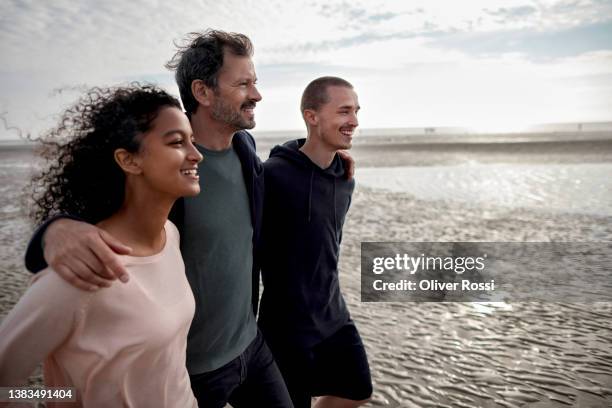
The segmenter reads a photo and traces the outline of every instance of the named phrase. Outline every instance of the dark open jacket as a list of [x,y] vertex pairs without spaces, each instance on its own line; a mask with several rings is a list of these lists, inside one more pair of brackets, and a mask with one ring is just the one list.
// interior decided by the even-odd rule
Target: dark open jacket
[[[249,200],[253,232],[253,260],[252,283],[252,298],[254,314],[257,314],[259,295],[260,248],[264,193],[264,169],[262,163],[256,154],[256,146],[253,137],[246,131],[239,131],[234,136],[232,142],[234,149],[240,160]],[[26,268],[31,272],[35,273],[47,267],[47,263],[44,259],[42,247],[42,237],[47,228],[51,223],[59,218],[70,218],[79,219],[68,215],[59,215],[46,221],[36,230],[27,247],[25,259]],[[185,223],[184,216],[184,200],[180,197],[176,202],[171,211],[169,218],[178,228],[181,234]]]

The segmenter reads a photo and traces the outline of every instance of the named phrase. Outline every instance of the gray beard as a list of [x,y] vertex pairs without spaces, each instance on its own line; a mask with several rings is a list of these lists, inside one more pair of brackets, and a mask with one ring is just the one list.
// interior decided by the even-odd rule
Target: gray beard
[[216,99],[213,104],[211,114],[214,119],[221,122],[232,126],[237,130],[247,129],[251,129],[255,127],[255,120],[247,120],[242,117],[239,111],[234,110],[233,108],[225,103],[220,99]]

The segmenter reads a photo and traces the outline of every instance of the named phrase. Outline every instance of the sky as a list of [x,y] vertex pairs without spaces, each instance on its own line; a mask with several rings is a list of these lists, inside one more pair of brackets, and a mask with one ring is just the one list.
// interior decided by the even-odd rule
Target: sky
[[135,81],[153,82],[178,95],[172,72],[164,68],[179,42],[190,32],[212,28],[244,33],[250,37],[255,47],[254,60],[263,99],[256,108],[257,131],[302,129],[303,125],[298,107],[302,90],[313,78],[332,74],[350,80],[359,96],[361,128],[374,128],[458,126],[482,130],[512,131],[533,123],[612,121],[612,0],[476,0],[346,1],[186,0],[178,2],[155,0],[132,0],[83,1],[3,0],[0,4],[0,140],[17,138],[15,127],[35,135],[54,124],[63,110],[91,86],[110,86]]

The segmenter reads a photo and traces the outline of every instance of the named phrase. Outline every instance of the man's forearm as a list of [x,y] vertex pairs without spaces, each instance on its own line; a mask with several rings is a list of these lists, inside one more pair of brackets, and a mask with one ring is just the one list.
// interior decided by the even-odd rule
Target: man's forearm
[[49,219],[39,226],[34,233],[27,246],[25,257],[25,266],[29,272],[36,273],[47,267],[47,263],[44,258],[44,245],[43,241],[44,235],[48,227],[56,220],[64,218],[72,219],[82,221],[82,219],[66,214],[60,214]]

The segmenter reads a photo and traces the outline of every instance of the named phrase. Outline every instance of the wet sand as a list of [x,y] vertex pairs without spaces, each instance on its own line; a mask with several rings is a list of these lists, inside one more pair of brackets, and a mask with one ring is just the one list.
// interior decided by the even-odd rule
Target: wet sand
[[[365,241],[520,241],[563,242],[612,241],[612,217],[558,213],[545,208],[531,209],[462,204],[451,201],[420,201],[408,195],[358,187],[345,226],[340,268],[342,288],[354,319],[360,329],[369,355],[375,390],[370,407],[612,407],[612,303],[572,304],[537,302],[487,305],[467,303],[360,303],[360,242]],[[482,163],[610,163],[612,158],[612,139],[605,137],[598,139],[560,142],[467,143],[449,144],[442,137],[435,143],[404,144],[390,143],[372,148],[371,143],[355,146],[353,152],[360,166],[419,166],[435,164],[455,164],[471,161]]]
[[[612,303],[574,304],[536,302],[488,305],[468,303],[361,303],[360,298],[360,242],[369,241],[612,241],[612,217],[551,212],[544,206],[540,209],[505,208],[483,205],[471,205],[448,201],[422,201],[404,193],[393,193],[357,186],[344,230],[340,266],[341,285],[352,315],[360,330],[369,355],[375,390],[370,407],[612,407]],[[384,146],[355,147],[354,154],[359,166],[424,165],[437,161],[441,152],[449,156],[443,160],[490,160],[493,154],[503,162],[531,162],[535,153],[539,162],[606,162],[612,155],[612,145],[608,142],[585,141],[580,151],[570,147],[567,153],[533,145],[525,151],[509,153],[494,146],[442,148],[432,144],[415,154],[415,146],[390,147]],[[17,166],[28,161],[27,157],[3,156],[0,151],[0,272],[0,316],[4,316],[25,289],[29,275],[23,270],[22,258],[26,240],[31,230],[16,203],[29,172],[27,165]],[[259,142],[260,152],[267,152],[266,143]]]
[[612,303],[572,304],[538,302],[486,305],[467,303],[360,303],[360,241],[569,241],[610,240],[612,236],[612,218],[562,214],[554,215],[541,211],[476,207],[439,202],[421,202],[406,195],[358,189],[345,227],[341,263],[341,284],[352,314],[361,332],[369,355],[375,389],[371,407],[612,407]]

